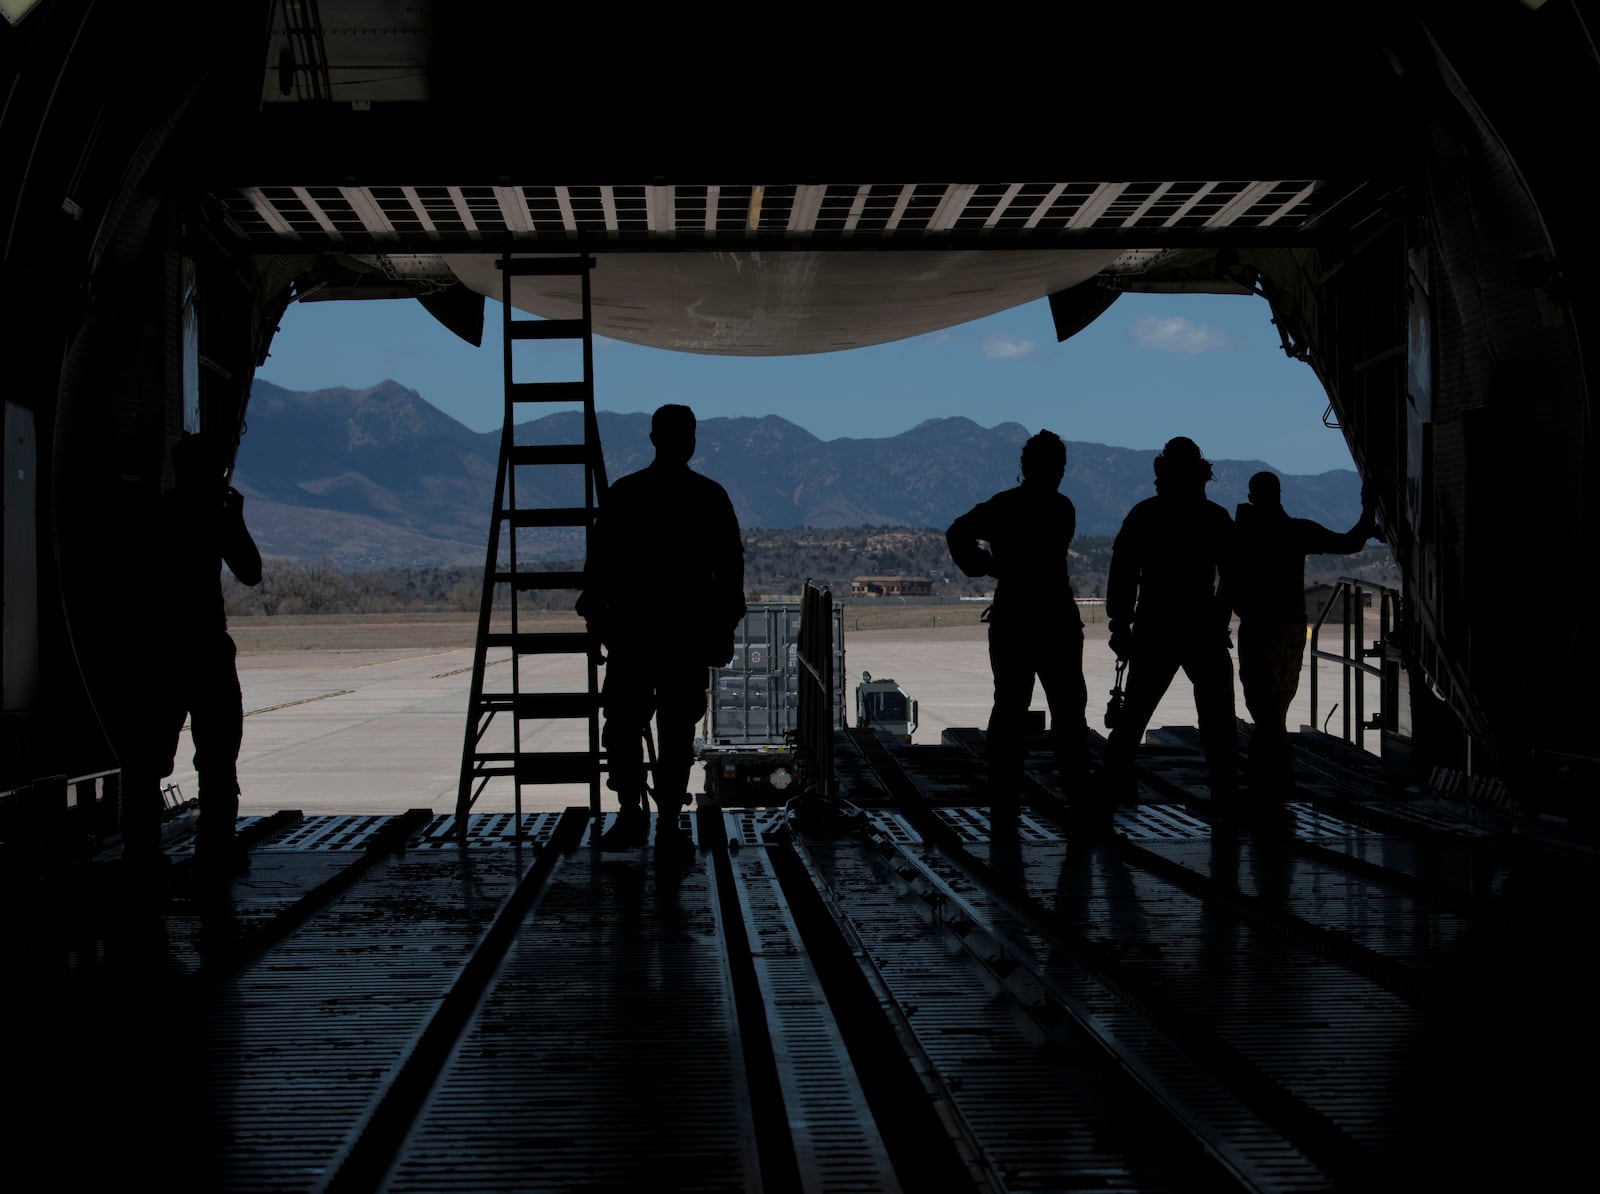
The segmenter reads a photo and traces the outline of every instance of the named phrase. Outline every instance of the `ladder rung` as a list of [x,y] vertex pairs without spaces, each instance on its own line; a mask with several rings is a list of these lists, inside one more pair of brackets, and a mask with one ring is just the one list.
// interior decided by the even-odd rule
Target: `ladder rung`
[[508,385],[508,399],[516,403],[587,402],[592,391],[591,385],[582,381],[566,381],[562,382],[519,382]]
[[571,632],[539,632],[491,633],[484,638],[487,648],[510,648],[518,654],[587,654],[589,649],[589,636],[585,631]]
[[[516,759],[554,754],[592,762],[602,772],[606,771],[609,765],[606,753],[602,750],[596,754],[585,752],[546,752],[524,751],[521,755],[508,751],[477,751],[473,755],[474,766],[482,768],[487,772],[491,766],[495,768],[495,774],[511,774]],[[652,768],[647,762],[646,767],[647,773]]]
[[536,754],[525,753],[515,759],[515,776],[519,783],[580,783],[589,781],[599,770],[599,760],[589,752],[544,752]]
[[507,330],[511,340],[585,339],[589,326],[583,319],[524,319],[508,321]]
[[594,454],[586,443],[570,444],[532,444],[514,445],[508,449],[508,455],[512,464],[517,466],[586,464]]
[[595,511],[581,507],[549,507],[508,510],[504,508],[498,512],[498,518],[516,527],[588,527]]
[[582,589],[586,583],[583,571],[541,571],[537,572],[496,572],[493,579],[495,584],[509,584],[518,591],[561,589]]
[[516,716],[526,719],[540,718],[545,719],[574,718],[586,717],[598,707],[598,695],[583,691],[572,692],[502,693],[483,693],[480,700],[486,704],[491,704],[498,710],[515,710]]
[[587,256],[564,256],[560,257],[528,257],[497,260],[497,267],[510,276],[571,276],[583,274],[595,264],[595,258]]

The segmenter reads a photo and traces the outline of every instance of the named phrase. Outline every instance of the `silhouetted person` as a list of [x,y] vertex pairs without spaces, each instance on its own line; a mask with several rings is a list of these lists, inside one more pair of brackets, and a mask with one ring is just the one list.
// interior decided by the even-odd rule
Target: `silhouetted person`
[[1177,437],[1169,440],[1154,461],[1156,494],[1131,508],[1114,540],[1108,577],[1106,606],[1112,652],[1128,664],[1124,706],[1111,729],[1105,751],[1106,805],[1099,812],[1108,817],[1112,804],[1135,797],[1134,756],[1156,708],[1180,667],[1192,682],[1211,795],[1221,805],[1231,801],[1236,791],[1237,750],[1233,676],[1229,631],[1234,524],[1224,508],[1204,495],[1213,470],[1192,439]]
[[172,861],[162,849],[163,794],[162,777],[170,772],[172,757],[164,695],[171,662],[164,638],[163,550],[160,528],[161,494],[157,484],[124,478],[109,495],[104,516],[107,535],[99,553],[106,575],[128,579],[120,633],[108,622],[92,624],[105,637],[87,636],[80,645],[85,665],[100,672],[106,694],[106,724],[120,772],[118,799],[122,849],[118,865],[123,883],[117,908],[135,916],[160,915],[159,901],[166,897]]
[[993,576],[996,580],[994,600],[987,614],[994,699],[985,737],[991,811],[1003,813],[1017,809],[1023,775],[1025,727],[1037,677],[1045,692],[1051,715],[1051,734],[1064,788],[1070,793],[1080,793],[1087,773],[1086,687],[1083,672],[1083,624],[1068,579],[1068,549],[1076,530],[1075,506],[1059,489],[1066,466],[1066,446],[1056,434],[1044,429],[1027,440],[1021,454],[1021,483],[973,507],[950,525],[945,536],[953,560],[967,576]]
[[242,517],[243,497],[227,483],[227,456],[212,432],[183,436],[172,448],[174,487],[162,497],[158,514],[162,593],[158,596],[161,628],[169,665],[163,684],[167,733],[163,776],[171,774],[185,717],[189,720],[198,785],[199,816],[195,842],[196,869],[210,876],[232,874],[248,868],[248,856],[235,837],[239,790],[236,766],[242,739],[242,696],[235,666],[236,647],[228,632],[221,586],[221,569],[224,564],[240,582],[253,587],[262,581],[262,560]]
[[1286,723],[1288,709],[1296,694],[1307,638],[1304,569],[1307,554],[1347,554],[1359,551],[1376,532],[1370,500],[1364,492],[1361,518],[1345,533],[1334,532],[1309,519],[1289,517],[1281,503],[1281,485],[1277,475],[1264,471],[1250,477],[1247,502],[1235,507],[1238,572],[1232,589],[1234,610],[1239,616],[1238,637],[1239,677],[1253,725],[1247,764],[1247,786],[1252,810],[1265,812],[1282,803],[1294,789],[1293,758]]
[[620,814],[599,843],[606,849],[628,849],[647,841],[649,829],[644,741],[653,715],[657,729],[654,795],[659,811],[656,845],[680,850],[689,841],[677,823],[686,802],[696,726],[706,709],[710,667],[727,665],[733,654],[734,631],[745,612],[743,546],[737,518],[724,487],[688,467],[696,446],[696,420],[690,407],[671,403],[656,410],[651,423],[654,463],[611,484],[600,505],[591,537],[583,592],[576,607],[608,654],[602,696],[605,721],[602,739],[609,763],[608,786],[617,793]]

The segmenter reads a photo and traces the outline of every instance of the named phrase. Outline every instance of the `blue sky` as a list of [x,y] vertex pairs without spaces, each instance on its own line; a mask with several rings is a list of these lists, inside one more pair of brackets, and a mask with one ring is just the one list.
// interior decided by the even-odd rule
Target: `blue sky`
[[[1156,449],[1173,435],[1189,435],[1214,459],[1260,460],[1289,475],[1354,468],[1341,433],[1322,424],[1327,399],[1309,366],[1284,356],[1266,301],[1254,296],[1123,295],[1092,325],[1064,343],[1056,343],[1047,304],[1043,299],[956,328],[875,347],[791,357],[739,358],[672,352],[598,339],[595,348],[596,401],[602,411],[649,411],[664,402],[686,402],[700,417],[780,415],[825,440],[894,436],[931,417],[966,416],[986,427],[1013,421],[1035,430],[1046,426],[1067,440]],[[258,377],[289,389],[367,388],[391,377],[474,430],[496,429],[501,423],[500,306],[487,303],[484,346],[475,349],[444,329],[412,299],[292,304]]]

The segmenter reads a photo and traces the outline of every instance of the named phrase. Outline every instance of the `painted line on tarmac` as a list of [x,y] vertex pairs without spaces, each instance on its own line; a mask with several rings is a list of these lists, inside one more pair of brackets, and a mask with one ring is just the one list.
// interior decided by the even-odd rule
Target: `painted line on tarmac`
[[[318,701],[341,695],[347,695],[352,693],[356,690],[342,689],[307,698],[303,698],[274,705],[244,712],[243,717],[279,710],[290,707]],[[180,731],[188,731],[191,727],[191,722],[186,721]]]
[[[417,655],[402,656],[360,664],[340,665],[322,661],[288,664],[273,670],[311,670],[326,671],[338,668],[342,670],[360,670],[453,654],[469,648],[456,647],[432,651]],[[254,664],[262,657],[284,654],[315,654],[322,648],[308,647],[282,651],[239,651],[241,660],[248,656]],[[357,648],[334,648],[335,655],[350,650],[365,651],[378,651],[386,648]]]
[[[467,666],[442,673],[435,674],[432,678],[438,679],[450,677],[472,671],[472,665]],[[485,666],[488,667],[509,662],[510,656],[499,659],[491,660],[486,660]]]
[[356,690],[342,689],[312,697],[299,699],[248,711],[243,715],[247,717],[261,713],[271,712],[285,708],[314,702],[329,698],[352,693]]
[[442,655],[454,654],[467,648],[458,647],[422,653],[424,654],[397,657],[393,659],[380,660],[365,664],[353,665],[350,670],[358,670],[436,657]]

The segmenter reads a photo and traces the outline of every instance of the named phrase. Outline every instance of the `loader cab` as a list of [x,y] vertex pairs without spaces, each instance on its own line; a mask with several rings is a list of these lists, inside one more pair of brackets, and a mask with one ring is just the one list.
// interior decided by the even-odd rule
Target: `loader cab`
[[858,727],[872,729],[883,735],[909,743],[917,726],[918,702],[892,679],[874,680],[870,672],[863,671],[861,683],[856,688],[856,723]]

